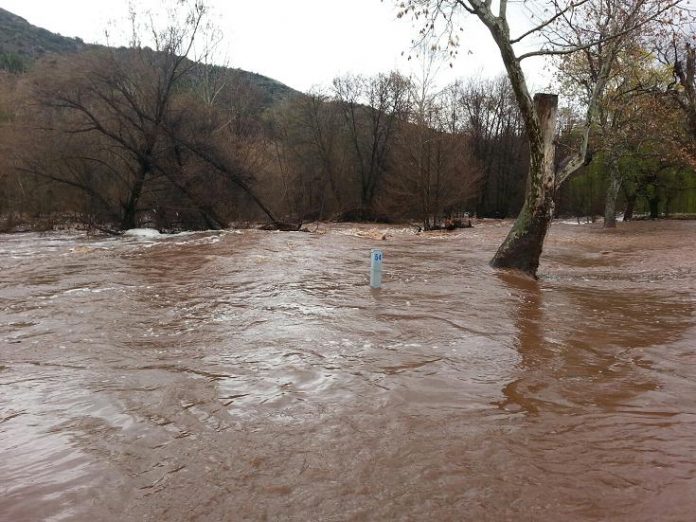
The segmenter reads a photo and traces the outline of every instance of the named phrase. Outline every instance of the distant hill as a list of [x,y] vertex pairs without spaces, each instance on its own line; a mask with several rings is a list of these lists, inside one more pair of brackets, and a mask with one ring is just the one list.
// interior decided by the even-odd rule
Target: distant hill
[[0,68],[14,72],[20,72],[28,67],[31,62],[47,53],[58,53],[62,54],[80,51],[85,48],[85,44],[80,38],[69,38],[32,25],[26,20],[0,7]]
[[[34,61],[49,53],[64,54],[79,52],[94,46],[84,42],[79,38],[72,38],[63,36],[33,25],[23,18],[4,9],[0,8],[0,70],[8,71],[17,73],[26,71]],[[237,69],[231,69],[232,74],[241,76],[244,80],[257,87],[264,93],[268,104],[274,103],[293,95],[301,93],[278,81],[259,74]]]
[[295,95],[301,94],[300,92],[276,80],[257,73],[246,71],[242,69],[233,69],[239,74],[243,76],[249,83],[258,87],[261,91],[265,93],[268,99],[272,101],[279,101]]

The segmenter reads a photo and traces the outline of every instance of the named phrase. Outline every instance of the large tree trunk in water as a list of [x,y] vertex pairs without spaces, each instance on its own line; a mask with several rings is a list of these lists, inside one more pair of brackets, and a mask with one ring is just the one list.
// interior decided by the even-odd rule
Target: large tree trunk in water
[[527,181],[527,191],[524,205],[505,241],[500,247],[491,262],[491,266],[498,268],[516,269],[535,276],[538,268],[544,240],[553,216],[554,205],[553,201],[555,190],[554,141],[558,96],[551,94],[536,94],[534,99],[539,125],[539,129],[528,129],[530,145],[530,168]]
[[622,180],[616,166],[612,166],[610,170],[610,179],[606,194],[604,218],[604,228],[616,228],[616,202],[621,185]]

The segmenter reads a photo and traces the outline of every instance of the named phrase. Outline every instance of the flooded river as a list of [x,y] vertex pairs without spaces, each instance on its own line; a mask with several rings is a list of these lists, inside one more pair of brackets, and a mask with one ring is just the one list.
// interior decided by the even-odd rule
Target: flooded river
[[[537,281],[492,271],[486,264],[510,225],[491,221],[461,232],[416,235],[405,229],[335,226],[313,234],[252,231],[190,234],[159,238],[90,238],[65,234],[23,234],[0,237],[0,520],[493,520],[694,520],[696,494],[696,222],[628,223],[609,233],[597,225],[554,224]],[[369,248],[384,249],[384,283],[381,292],[368,288]]]

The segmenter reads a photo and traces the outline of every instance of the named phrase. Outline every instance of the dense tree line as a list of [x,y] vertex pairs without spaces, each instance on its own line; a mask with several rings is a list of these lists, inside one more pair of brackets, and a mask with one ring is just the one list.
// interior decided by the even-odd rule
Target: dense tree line
[[3,140],[3,214],[7,220],[66,219],[87,222],[104,229],[121,230],[145,225],[163,228],[220,228],[232,222],[265,220],[278,225],[316,219],[387,220],[416,219],[431,227],[453,213],[475,210],[482,169],[468,129],[447,121],[443,95],[416,109],[412,81],[395,73],[369,78],[356,76],[337,79],[331,92],[290,96],[269,106],[264,93],[243,76],[224,69],[216,71],[216,84],[211,86],[207,66],[189,60],[178,46],[160,49],[94,49],[70,57],[52,56],[36,63],[28,74],[3,73],[0,94]]
[[[427,230],[465,212],[484,217],[515,217],[525,204],[530,158],[528,126],[513,82],[506,76],[491,80],[471,79],[438,88],[431,70],[433,56],[423,56],[423,73],[409,78],[393,72],[370,77],[350,75],[338,78],[326,89],[274,97],[239,71],[211,65],[205,51],[205,8],[193,2],[184,20],[155,32],[154,49],[135,42],[128,48],[87,47],[75,55],[47,55],[29,67],[5,67],[0,76],[0,224],[6,230],[23,223],[49,227],[57,223],[85,223],[98,229],[114,232],[140,226],[153,226],[163,230],[221,228],[232,224],[266,222],[278,228],[295,228],[310,220],[415,221]],[[646,39],[625,37],[613,49],[564,55],[559,66],[559,84],[569,102],[551,122],[556,170],[570,179],[552,189],[554,215],[605,215],[608,225],[620,209],[629,218],[639,212],[654,216],[696,211],[694,180],[694,50],[675,36],[647,48]],[[586,23],[565,34],[571,40],[586,31],[609,31],[590,10]],[[611,22],[617,24],[646,13],[635,7]],[[591,120],[582,112],[591,105]],[[611,58],[611,70],[601,65]]]
[[115,232],[140,226],[174,229],[223,228],[231,223],[264,221],[283,229],[314,219],[375,220],[417,220],[428,228],[455,214],[474,210],[481,173],[470,133],[447,120],[446,96],[440,93],[418,100],[415,82],[394,72],[370,78],[351,76],[338,78],[327,93],[293,94],[278,101],[237,71],[213,66],[195,52],[204,38],[204,7],[192,2],[189,13],[178,23],[156,32],[154,49],[134,43],[130,48],[89,48],[77,54],[45,56],[26,72],[6,71],[0,75],[0,117],[2,121],[2,212],[5,229],[23,221],[51,226],[54,222],[83,222],[102,230]]

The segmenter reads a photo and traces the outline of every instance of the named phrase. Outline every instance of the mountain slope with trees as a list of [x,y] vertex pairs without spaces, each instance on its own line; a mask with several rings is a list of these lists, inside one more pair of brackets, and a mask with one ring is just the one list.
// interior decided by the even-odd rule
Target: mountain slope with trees
[[[610,35],[625,17],[648,8],[646,21],[600,49],[590,41],[583,54],[562,55],[557,86],[571,101],[570,106],[552,110],[542,118],[523,82],[516,87],[509,77],[487,80],[474,78],[440,86],[435,77],[441,55],[429,41],[417,53],[422,71],[410,77],[391,71],[373,76],[347,75],[316,91],[302,94],[277,81],[242,70],[213,65],[209,50],[217,37],[208,31],[206,6],[195,0],[177,0],[169,25],[157,27],[152,17],[143,16],[137,26],[143,35],[156,35],[154,49],[141,44],[137,33],[130,47],[112,48],[87,44],[45,32],[6,12],[2,16],[18,33],[2,51],[28,60],[0,72],[0,229],[48,228],[61,223],[83,223],[97,229],[115,232],[146,225],[163,230],[214,228],[264,222],[275,228],[294,229],[311,220],[405,221],[427,229],[448,227],[465,213],[498,218],[514,217],[526,206],[527,213],[509,238],[508,245],[535,244],[527,254],[519,254],[516,245],[503,257],[534,273],[547,227],[554,216],[649,212],[652,217],[696,210],[696,191],[693,186],[693,134],[688,125],[693,104],[693,53],[689,50],[674,63],[666,41],[664,57],[642,33],[665,4],[658,0],[627,0],[606,30]],[[595,34],[606,17],[598,11],[595,18],[567,29],[568,49],[578,49],[584,33]],[[526,173],[543,165],[544,175],[529,185]],[[529,149],[530,125],[536,129],[536,144],[544,150]],[[514,74],[525,55],[508,57]],[[434,2],[460,9],[459,0]],[[498,28],[502,14],[488,21]],[[582,2],[583,12],[592,8],[592,2]],[[524,116],[519,99],[531,112]],[[532,223],[528,234],[519,229]],[[430,0],[408,3],[425,6]],[[475,2],[486,15],[485,4]]]
[[74,53],[84,49],[86,45],[80,38],[69,38],[32,25],[27,20],[4,9],[0,8],[0,70],[8,70],[14,72],[26,70],[34,61],[48,53]]
[[[21,72],[25,71],[39,59],[47,55],[54,54],[59,55],[72,54],[103,47],[99,45],[85,43],[82,39],[67,37],[33,25],[23,18],[0,7],[0,71]],[[238,81],[243,81],[258,87],[266,96],[267,103],[271,104],[281,100],[288,96],[299,94],[299,92],[276,80],[253,72],[246,71],[241,69],[220,67],[227,74],[239,77]]]

